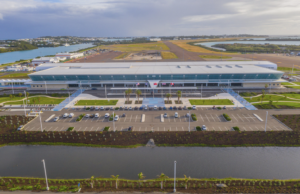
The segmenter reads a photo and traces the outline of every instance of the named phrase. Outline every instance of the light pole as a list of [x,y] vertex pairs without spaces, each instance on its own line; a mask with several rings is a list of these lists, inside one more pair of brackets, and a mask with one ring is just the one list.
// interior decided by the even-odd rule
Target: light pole
[[189,112],[189,133],[190,131],[190,121],[191,115],[189,110]]
[[[25,97],[25,104],[27,105],[27,102],[26,91],[24,91]],[[27,107],[28,106],[26,106],[26,107]]]
[[46,190],[49,191],[48,183],[47,178],[46,168],[45,164],[45,160],[43,159],[42,161],[43,163],[45,175],[46,181]]
[[24,102],[24,98],[23,100],[23,104],[25,115],[26,117],[26,111]]
[[14,95],[13,83],[12,81],[12,91]]
[[267,123],[268,111],[266,111],[266,118],[265,127],[265,131],[266,133]]
[[47,88],[46,81],[44,81],[45,83],[45,87],[46,93],[47,95]]
[[113,129],[115,133],[115,130],[114,119],[115,115],[114,117],[114,111],[113,113]]
[[106,83],[105,85],[105,95],[107,99],[106,88]]
[[70,102],[70,92],[68,92],[69,94],[69,104]]
[[176,161],[174,161],[174,189],[173,191],[175,194],[176,190]]

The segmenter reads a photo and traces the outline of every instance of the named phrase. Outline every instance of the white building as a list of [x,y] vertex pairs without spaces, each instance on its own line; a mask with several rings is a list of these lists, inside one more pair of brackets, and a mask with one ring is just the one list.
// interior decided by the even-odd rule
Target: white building
[[60,59],[61,60],[60,58],[52,57],[43,57],[39,58],[36,58],[31,61],[33,62],[31,62],[33,66],[39,66],[40,64],[47,63],[59,63]]
[[161,41],[161,38],[151,38],[148,40],[153,41]]
[[85,55],[82,53],[70,53],[66,52],[68,53],[59,53],[54,56],[59,57],[66,57],[68,59],[72,59],[82,57]]

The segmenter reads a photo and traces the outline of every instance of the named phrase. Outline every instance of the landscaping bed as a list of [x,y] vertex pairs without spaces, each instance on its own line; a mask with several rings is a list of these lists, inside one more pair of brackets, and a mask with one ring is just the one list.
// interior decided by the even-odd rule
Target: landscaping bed
[[142,104],[144,102],[142,101],[135,101],[135,104]]
[[28,117],[17,115],[13,115],[11,116],[0,116],[0,134],[11,134],[11,133],[16,131],[16,130],[20,125],[24,125],[28,123],[30,121],[34,119],[34,117]]
[[80,100],[74,105],[77,106],[93,105],[100,105],[98,106],[102,105],[104,106],[111,105],[116,105],[118,101],[119,100],[108,100],[110,101],[106,100]]
[[[207,179],[196,179],[187,177],[189,178],[176,178],[176,188],[177,192],[194,193],[299,193],[300,185],[300,180],[275,180],[253,179],[233,179],[235,178],[217,179],[213,178]],[[87,179],[48,179],[49,188],[51,192],[78,192],[78,183],[80,183],[81,192],[115,192],[119,191],[128,192],[164,192],[169,193],[173,192],[174,186],[174,181],[172,178],[140,180],[118,179],[117,184],[119,189],[116,189],[116,179],[110,178],[102,178]],[[35,192],[46,190],[46,183],[45,179],[41,178],[5,177],[0,178],[0,190],[5,191],[28,190]],[[228,187],[222,188],[216,187],[220,183],[224,184]],[[164,187],[161,190],[161,181]]]
[[192,106],[193,105],[234,105],[231,100],[227,99],[207,99],[203,100],[199,99],[200,100],[196,99],[189,99],[189,100]]
[[181,100],[180,101],[176,100],[175,99],[175,104],[183,104]]
[[132,104],[132,101],[125,101],[125,104]]
[[167,104],[172,104],[172,100],[168,101],[169,100],[165,100],[164,103]]
[[283,123],[289,127],[293,130],[296,131],[300,131],[300,115],[274,115],[275,119],[276,118]]
[[[299,105],[299,107],[293,106],[289,106],[287,105],[291,103],[285,102],[281,102],[283,103],[273,103],[272,105],[264,103],[262,104],[253,104],[256,108],[261,109],[298,109],[300,108],[300,103],[296,104]],[[291,105],[293,105],[292,103]]]

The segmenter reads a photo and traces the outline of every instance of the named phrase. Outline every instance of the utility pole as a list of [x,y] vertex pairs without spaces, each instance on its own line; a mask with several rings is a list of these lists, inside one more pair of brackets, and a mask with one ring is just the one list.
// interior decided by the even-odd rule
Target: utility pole
[[175,194],[176,190],[176,161],[174,161],[174,189],[173,191]]
[[189,112],[189,133],[190,131],[190,121],[191,115],[189,110]]
[[43,158],[42,162],[43,162],[45,176],[46,182],[46,190],[49,191],[49,188],[47,178],[46,168],[45,164],[45,160]]
[[268,111],[266,111],[266,118],[265,127],[265,131],[266,133],[267,123]]
[[42,128],[41,115],[41,111],[39,114],[40,119],[41,131],[42,132],[43,132]]

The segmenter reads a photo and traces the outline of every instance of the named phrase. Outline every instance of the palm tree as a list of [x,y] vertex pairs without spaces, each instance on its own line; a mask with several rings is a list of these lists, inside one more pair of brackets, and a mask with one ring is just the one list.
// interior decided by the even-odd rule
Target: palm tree
[[139,188],[140,186],[140,181],[145,178],[145,177],[141,171],[138,175],[139,181]]
[[23,94],[21,93],[17,94],[20,96],[18,97],[22,97]]
[[125,92],[125,96],[127,97],[127,104],[129,102],[129,98],[128,97],[129,93],[127,89]]
[[177,92],[178,102],[178,104],[181,96],[181,91],[178,90]]
[[138,98],[138,104],[139,102],[139,98],[142,93],[141,90],[136,90],[136,92],[135,92]]
[[94,180],[94,176],[91,176],[90,180],[91,182],[91,188],[93,188]]
[[29,94],[30,96],[29,92],[26,92],[26,95],[28,101]]
[[170,100],[169,100],[171,96],[171,95],[172,94],[168,93],[167,92],[166,97],[170,103]]
[[132,92],[132,89],[129,88],[127,91],[128,91],[128,102],[130,97],[130,96]]
[[163,180],[167,178],[170,178],[163,173],[162,172],[159,176],[158,174],[159,179],[161,179],[161,189],[163,189]]
[[263,99],[265,96],[265,90],[262,90],[262,95],[261,102],[262,104]]
[[188,177],[185,175],[184,176],[185,178],[184,179],[185,185],[185,189],[187,189],[187,184],[190,179],[190,177]]
[[116,179],[116,189],[118,189],[118,179],[119,175],[113,176],[115,175],[111,175],[112,178]]
[[12,99],[13,97],[13,95],[9,95],[9,98]]

